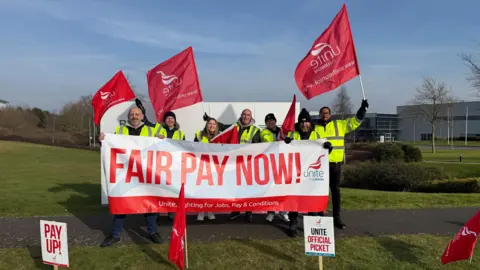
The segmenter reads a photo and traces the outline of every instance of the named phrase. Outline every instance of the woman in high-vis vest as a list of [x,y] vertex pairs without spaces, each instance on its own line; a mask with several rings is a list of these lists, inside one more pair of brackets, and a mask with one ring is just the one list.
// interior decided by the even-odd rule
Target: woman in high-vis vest
[[[219,134],[219,130],[217,121],[215,119],[211,118],[207,121],[207,122],[204,129],[196,132],[194,141],[196,142],[209,143],[213,138]],[[200,212],[197,217],[198,222],[199,221],[204,221],[205,212]],[[215,215],[211,212],[207,212],[207,216],[209,220],[213,220],[215,219]]]

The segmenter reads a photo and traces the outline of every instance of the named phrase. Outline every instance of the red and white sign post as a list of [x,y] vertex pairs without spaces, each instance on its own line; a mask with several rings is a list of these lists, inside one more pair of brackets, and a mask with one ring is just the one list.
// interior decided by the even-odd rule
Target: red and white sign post
[[42,253],[42,259],[45,264],[53,265],[54,269],[58,269],[58,266],[65,267],[69,266],[68,250],[67,231],[67,224],[58,222],[50,221],[40,220],[41,245]]

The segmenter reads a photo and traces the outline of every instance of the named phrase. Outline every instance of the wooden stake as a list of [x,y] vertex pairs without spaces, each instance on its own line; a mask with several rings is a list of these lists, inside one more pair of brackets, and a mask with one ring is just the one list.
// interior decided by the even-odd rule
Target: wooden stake
[[54,270],[58,270],[58,266],[56,265],[54,265]]
[[317,257],[319,258],[319,270],[323,270],[323,257],[321,256]]
[[184,248],[185,252],[185,263],[187,270],[188,268],[188,255],[187,240],[187,231],[185,228],[185,236],[184,238],[185,244]]

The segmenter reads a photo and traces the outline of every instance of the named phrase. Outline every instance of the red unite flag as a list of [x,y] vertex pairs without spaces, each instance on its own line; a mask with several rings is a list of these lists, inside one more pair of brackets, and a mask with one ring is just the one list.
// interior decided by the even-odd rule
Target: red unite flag
[[162,122],[164,113],[177,109],[190,106],[203,101],[192,46],[188,48],[148,71],[147,78],[149,96],[156,113],[157,122]]
[[231,144],[238,144],[239,140],[239,137],[237,125],[234,124],[227,129],[225,130],[221,133],[213,138],[210,142],[211,143]]
[[474,250],[480,231],[480,211],[478,211],[460,230],[456,235],[449,243],[441,258],[442,264],[446,264],[452,262],[462,260],[466,260],[472,257]]
[[296,95],[294,95],[293,98],[291,105],[283,122],[281,129],[281,135],[279,139],[277,140],[282,140],[287,137],[289,132],[294,132],[295,130],[296,110],[295,112],[296,102]]
[[309,100],[314,97],[332,90],[344,83],[352,79],[360,74],[358,63],[346,6],[344,3],[342,8],[330,25],[315,41],[308,53],[298,65],[294,75],[296,83],[298,87],[305,97]]
[[135,95],[122,71],[119,71],[103,86],[97,91],[97,93],[93,96],[91,104],[94,110],[94,122],[97,126],[100,125],[101,119],[107,110],[113,106],[123,102],[125,102],[135,98]]
[[185,248],[186,226],[186,218],[185,203],[184,186],[183,182],[181,188],[179,195],[177,205],[177,209],[172,230],[171,238],[169,248],[168,258],[181,269],[185,268],[184,267],[185,261]]

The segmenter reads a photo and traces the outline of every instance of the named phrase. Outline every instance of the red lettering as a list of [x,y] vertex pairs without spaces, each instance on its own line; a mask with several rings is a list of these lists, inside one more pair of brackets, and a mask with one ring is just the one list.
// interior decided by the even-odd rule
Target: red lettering
[[252,155],[248,155],[247,158],[247,162],[246,167],[244,161],[244,156],[237,156],[236,161],[236,175],[237,185],[241,186],[242,175],[242,171],[245,178],[247,185],[252,185],[252,162],[251,164]]
[[210,159],[209,155],[205,154],[202,154],[200,158],[200,162],[197,177],[196,186],[200,185],[202,180],[207,180],[209,186],[213,186],[214,184],[211,170]]
[[[155,184],[161,184],[161,173],[163,172],[165,173],[166,185],[171,185],[171,181],[172,175],[170,168],[172,164],[172,157],[171,153],[162,151],[158,151],[156,154],[156,162],[155,175],[154,180]],[[165,164],[162,164],[162,159],[165,159]]]
[[296,183],[300,183],[301,169],[301,162],[300,153],[296,152],[298,153],[295,153],[295,157],[296,173]]
[[[258,185],[264,185],[268,184],[270,176],[268,168],[269,160],[268,162],[268,157],[264,154],[259,154],[254,158],[254,162],[255,180]],[[260,164],[260,160],[263,160],[263,171],[264,179],[261,179],[260,171],[261,173]]]
[[49,237],[48,238],[50,237],[46,235],[50,232],[50,228],[49,224],[44,224],[44,230],[45,238]]
[[[195,172],[196,168],[196,156],[192,153],[183,152],[182,155],[181,174],[181,183],[186,183],[187,174]],[[191,164],[188,168],[187,165],[187,161],[190,160],[190,164]]]
[[60,249],[60,241],[56,240],[50,240],[53,241],[53,253],[56,253],[58,249],[59,251]]
[[224,185],[223,184],[223,175],[227,161],[228,161],[229,156],[224,156],[224,157],[221,164],[219,164],[219,161],[218,156],[214,155],[212,157],[218,177],[218,181],[217,185],[220,186]]
[[154,173],[153,170],[153,162],[154,152],[150,150],[148,151],[147,152],[147,160],[146,177],[146,183],[148,184],[152,184],[152,174]]
[[[293,153],[288,153],[288,168],[285,161],[285,154],[281,152],[278,156],[279,161],[278,162],[278,166],[275,158],[275,154],[270,154],[270,158],[271,162],[274,181],[276,185],[280,185],[283,183],[287,184],[291,184],[292,182],[293,159]],[[284,181],[282,183],[282,177]]]
[[310,244],[310,250],[311,250],[319,252],[328,252],[329,248],[329,246],[328,245],[316,244]]
[[54,240],[50,239],[45,239],[46,243],[46,249],[48,253],[52,253],[53,252],[52,241]]
[[117,154],[124,154],[126,153],[126,149],[115,148],[111,148],[110,153],[110,173],[109,182],[112,183],[116,183],[116,172],[118,169],[122,169],[124,168],[124,164],[122,163],[117,163]]
[[[130,155],[125,182],[126,183],[130,183],[132,177],[137,177],[139,181],[139,183],[144,183],[144,177],[142,165],[141,155],[141,151],[139,150],[132,150]],[[134,166],[136,170],[134,172],[133,170]]]
[[61,226],[55,226],[56,236],[57,239],[60,239],[61,232],[62,228]]

